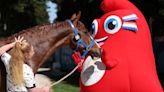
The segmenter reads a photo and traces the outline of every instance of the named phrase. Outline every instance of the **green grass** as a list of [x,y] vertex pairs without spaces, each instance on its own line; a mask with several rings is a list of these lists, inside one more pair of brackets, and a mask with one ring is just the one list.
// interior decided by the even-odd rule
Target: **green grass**
[[79,92],[79,87],[74,85],[69,84],[66,82],[62,82],[54,86],[53,87],[53,92]]
[[[77,70],[75,73],[74,73],[63,81],[56,85],[55,85],[52,87],[53,91],[54,92],[80,92],[79,82],[80,74]],[[52,83],[56,82],[57,81],[62,78],[64,77],[62,76],[65,76],[67,73],[64,72],[63,74],[61,72],[57,71],[50,71],[48,72],[42,72],[42,74],[46,73],[44,74],[46,75],[50,78]]]

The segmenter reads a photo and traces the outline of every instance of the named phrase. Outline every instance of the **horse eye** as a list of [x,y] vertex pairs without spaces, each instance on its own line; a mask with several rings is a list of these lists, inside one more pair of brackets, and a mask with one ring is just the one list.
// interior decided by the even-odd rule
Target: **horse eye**
[[117,16],[113,15],[108,17],[107,18],[104,23],[104,28],[107,33],[112,34],[113,34],[119,31],[121,27],[121,19]]
[[95,19],[92,23],[90,33],[92,36],[93,37],[95,37],[96,33],[97,35],[98,29],[98,21]]

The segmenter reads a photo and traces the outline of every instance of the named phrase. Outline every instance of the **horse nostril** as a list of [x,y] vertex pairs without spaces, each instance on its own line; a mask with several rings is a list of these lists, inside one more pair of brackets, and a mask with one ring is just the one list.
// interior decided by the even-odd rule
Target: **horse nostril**
[[94,51],[92,55],[94,57],[101,57],[102,53],[101,55],[101,51],[97,50],[99,51]]
[[101,57],[102,55],[102,49],[101,48],[96,52],[98,53],[98,57]]
[[101,57],[101,53],[98,52],[96,55],[97,57]]

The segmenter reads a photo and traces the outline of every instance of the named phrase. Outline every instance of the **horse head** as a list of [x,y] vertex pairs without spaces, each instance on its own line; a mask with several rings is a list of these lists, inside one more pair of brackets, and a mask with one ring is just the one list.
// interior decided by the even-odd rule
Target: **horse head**
[[69,35],[72,35],[70,36],[71,40],[69,41],[68,41],[70,45],[74,50],[78,50],[81,53],[82,57],[83,58],[84,58],[86,54],[91,55],[93,57],[101,57],[101,50],[99,46],[94,40],[87,29],[86,28],[84,24],[80,21],[79,21],[81,16],[81,12],[80,12],[76,15],[77,14],[73,14],[70,20],[68,20],[69,23],[71,27],[70,30],[71,31],[74,33]]
[[[56,50],[57,49],[67,45],[70,45],[72,49],[78,48],[77,49],[84,57],[84,54],[87,54],[95,57],[99,57],[101,54],[101,50],[100,48],[93,39],[86,28],[85,27],[83,23],[79,21],[80,17],[81,14],[79,12],[76,16],[76,14],[73,14],[72,18],[69,20],[62,21],[60,22],[56,22],[52,24],[50,24],[38,25],[31,28],[26,29],[18,33],[16,33],[8,37],[0,39],[0,46],[12,42],[14,39],[14,37],[21,36],[22,36],[29,42],[33,45],[35,52],[35,54],[29,64],[32,68],[34,72],[37,72],[37,70],[42,64],[48,60],[48,59]],[[73,31],[76,30],[76,33]]]

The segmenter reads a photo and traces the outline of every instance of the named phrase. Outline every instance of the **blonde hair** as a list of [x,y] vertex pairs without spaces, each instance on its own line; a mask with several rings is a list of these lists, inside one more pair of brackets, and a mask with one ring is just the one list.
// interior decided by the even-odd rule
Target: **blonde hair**
[[11,56],[10,65],[10,71],[13,82],[17,85],[22,85],[24,81],[23,76],[23,66],[25,59],[24,53],[25,55],[25,53],[29,53],[31,49],[31,45],[27,42],[23,42],[19,43],[17,42],[14,47],[10,52]]

